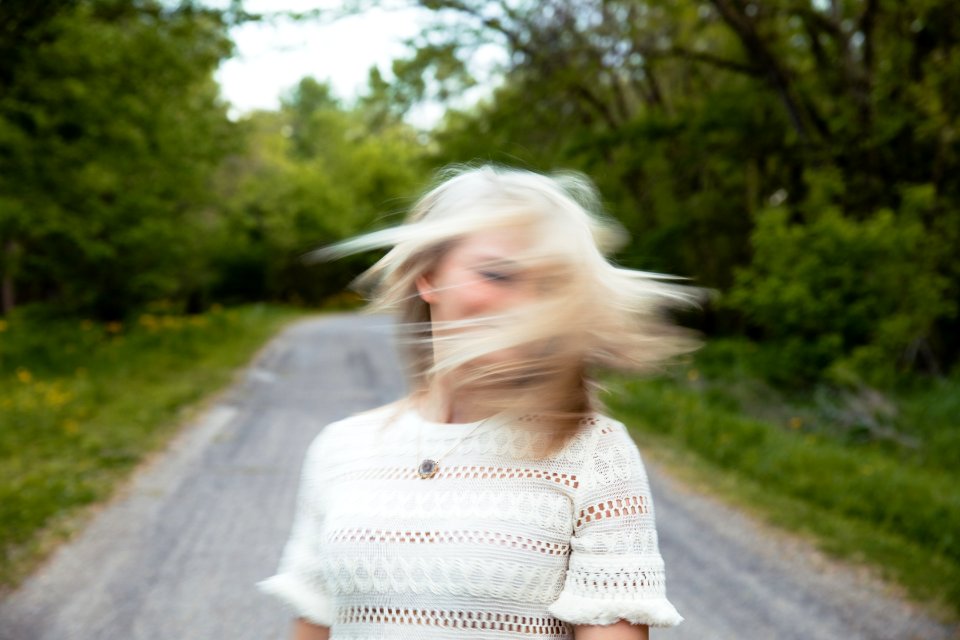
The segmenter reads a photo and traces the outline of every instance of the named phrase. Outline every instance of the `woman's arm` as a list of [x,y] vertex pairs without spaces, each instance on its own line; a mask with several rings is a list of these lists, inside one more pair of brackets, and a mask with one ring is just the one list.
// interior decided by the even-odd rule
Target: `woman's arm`
[[649,627],[645,625],[633,625],[623,619],[614,624],[605,626],[591,625],[574,625],[574,640],[649,640]]
[[298,618],[294,623],[292,640],[329,640],[329,627],[321,626],[311,623],[302,618]]

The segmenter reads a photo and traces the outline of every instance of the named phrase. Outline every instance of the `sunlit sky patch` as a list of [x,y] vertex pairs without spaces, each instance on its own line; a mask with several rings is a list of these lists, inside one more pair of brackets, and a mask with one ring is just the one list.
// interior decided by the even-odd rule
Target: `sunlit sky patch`
[[[366,88],[369,69],[375,65],[389,78],[390,61],[408,53],[402,41],[417,34],[429,19],[429,13],[416,7],[388,9],[372,9],[363,13],[333,20],[276,20],[270,23],[248,23],[235,28],[232,34],[236,45],[236,55],[223,63],[217,73],[223,96],[232,104],[231,114],[235,117],[256,109],[276,109],[281,96],[307,75],[330,83],[336,95],[349,101]],[[307,11],[329,3],[321,3],[316,0],[249,0],[244,5],[249,12]],[[417,108],[408,118],[413,124],[426,128],[438,121],[444,110],[438,105],[428,104]]]

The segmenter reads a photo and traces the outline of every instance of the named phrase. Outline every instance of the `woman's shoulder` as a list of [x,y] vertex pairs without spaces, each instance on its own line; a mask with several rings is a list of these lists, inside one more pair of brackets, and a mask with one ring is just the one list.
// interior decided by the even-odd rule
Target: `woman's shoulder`
[[354,429],[382,425],[385,421],[402,412],[404,406],[401,401],[396,401],[378,407],[357,412],[328,424],[325,428],[334,431],[348,431]]
[[367,410],[344,417],[328,423],[321,427],[315,436],[309,447],[310,451],[323,450],[326,455],[351,442],[369,440],[373,431],[387,422],[396,414],[396,402],[373,409]]
[[594,437],[598,437],[610,433],[627,434],[627,429],[624,423],[606,414],[596,411],[581,419],[581,429]]
[[636,485],[647,490],[647,476],[640,449],[630,430],[623,422],[608,416],[597,414],[595,422],[591,424],[588,432],[591,437],[582,468],[585,485],[592,490],[604,491],[610,488],[619,488]]
[[634,444],[629,432],[623,422],[603,413],[594,412],[581,419],[579,431],[573,439],[589,449],[595,448],[601,442],[623,444],[627,443]]
[[559,451],[550,456],[553,462],[567,466],[580,467],[587,463],[598,447],[619,446],[635,446],[624,424],[616,419],[605,414],[597,412],[593,412],[580,419],[577,431],[572,434]]
[[629,427],[616,418],[600,413],[596,413],[589,418],[585,419],[583,434],[590,444],[589,449],[596,455],[622,453],[631,456],[639,455],[640,449]]

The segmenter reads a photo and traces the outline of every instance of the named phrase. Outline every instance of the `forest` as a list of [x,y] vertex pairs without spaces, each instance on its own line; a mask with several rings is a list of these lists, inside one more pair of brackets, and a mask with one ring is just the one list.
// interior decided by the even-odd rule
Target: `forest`
[[[722,293],[696,321],[711,335],[733,335],[777,345],[780,362],[768,372],[786,383],[807,383],[826,376],[856,376],[873,385],[892,384],[901,373],[946,374],[960,357],[958,301],[960,228],[957,121],[960,80],[957,10],[952,2],[738,0],[621,2],[574,0],[527,4],[429,0],[439,19],[386,74],[372,69],[367,93],[348,104],[312,77],[291,88],[280,109],[231,120],[212,76],[219,63],[231,54],[230,26],[257,18],[235,3],[227,10],[135,0],[77,0],[70,2],[4,2],[0,65],[0,234],[3,314],[25,306],[116,321],[160,299],[194,312],[218,303],[267,299],[316,305],[345,288],[357,263],[309,268],[298,259],[304,251],[389,220],[429,181],[432,171],[451,162],[494,161],[542,170],[577,169],[591,176],[634,240],[617,258],[625,264],[682,275]],[[402,117],[418,101],[453,97],[474,84],[466,63],[473,49],[486,42],[500,42],[510,55],[493,96],[468,110],[450,111],[434,131],[416,131]]]
[[[789,414],[773,438],[812,435],[896,470],[906,462],[940,475],[882,487],[904,495],[904,507],[846,505],[829,495],[822,502],[848,516],[879,523],[935,553],[948,592],[960,602],[960,507],[955,471],[960,465],[960,36],[960,4],[952,0],[413,0],[436,17],[388,69],[371,69],[366,90],[356,98],[339,96],[323,81],[307,76],[285,94],[279,109],[231,117],[213,74],[235,52],[230,29],[252,20],[316,20],[320,12],[271,17],[246,10],[241,0],[217,9],[205,3],[150,0],[4,0],[0,13],[0,380],[24,383],[25,362],[44,352],[27,377],[57,375],[57,353],[26,338],[52,323],[93,323],[108,335],[161,313],[194,316],[249,303],[275,303],[309,309],[351,304],[347,285],[376,255],[319,265],[301,259],[308,250],[398,220],[437,170],[452,163],[495,162],[542,171],[577,170],[589,175],[632,240],[615,258],[621,264],[681,276],[718,294],[699,312],[680,319],[719,346],[683,382],[712,373],[723,379],[735,365],[788,398],[847,398],[808,419]],[[480,82],[470,58],[491,42],[506,51],[491,94],[473,106],[451,106],[433,130],[419,130],[405,119],[410,110],[426,100],[449,105]],[[712,436],[679,434],[686,444],[722,466],[741,468],[747,462],[725,459]],[[750,426],[731,433],[749,443],[765,439]],[[362,12],[378,3],[355,0],[346,11]]]

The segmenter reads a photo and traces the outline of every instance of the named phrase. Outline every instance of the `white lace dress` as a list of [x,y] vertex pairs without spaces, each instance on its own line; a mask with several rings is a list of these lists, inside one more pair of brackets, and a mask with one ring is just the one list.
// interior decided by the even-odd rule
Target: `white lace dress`
[[622,423],[600,415],[584,421],[581,431],[559,454],[539,461],[530,459],[530,434],[492,419],[440,460],[439,472],[427,480],[416,472],[421,458],[439,456],[478,425],[430,423],[411,410],[394,417],[385,409],[341,420],[324,428],[307,450],[293,528],[277,573],[257,586],[288,604],[293,614],[330,628],[333,640],[428,638],[572,639],[572,624],[610,624],[620,619],[653,626],[673,626],[683,620],[665,596],[664,567],[659,551],[649,484],[638,450]]

